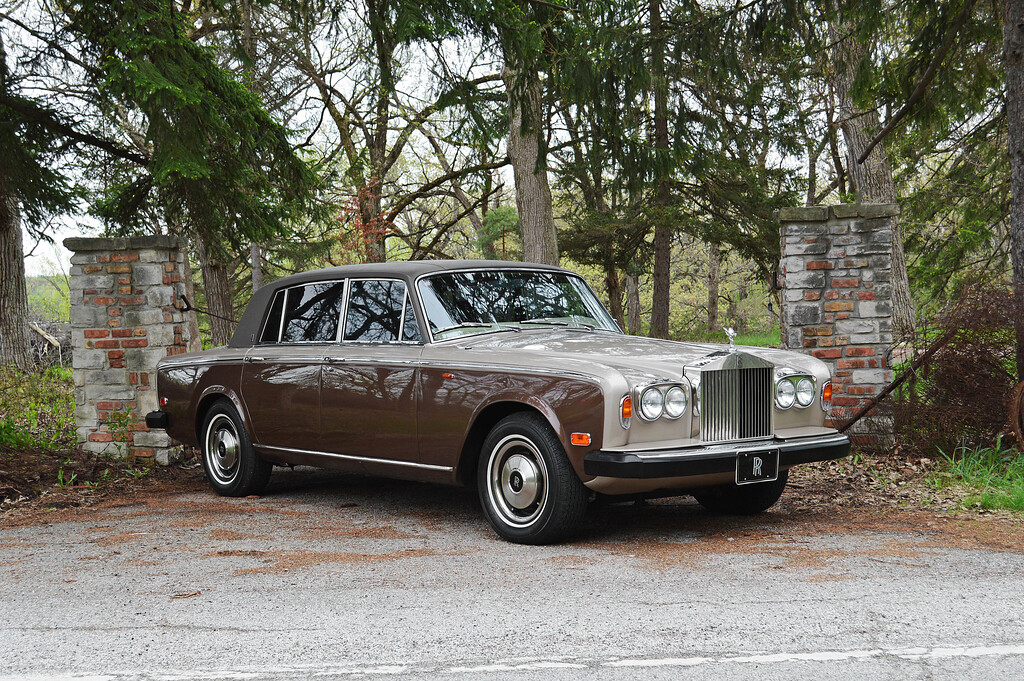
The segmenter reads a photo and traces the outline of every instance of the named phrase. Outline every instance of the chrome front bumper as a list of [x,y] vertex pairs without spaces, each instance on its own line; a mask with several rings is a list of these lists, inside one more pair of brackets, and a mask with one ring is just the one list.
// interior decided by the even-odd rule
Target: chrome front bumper
[[850,453],[850,441],[847,436],[836,433],[827,435],[784,440],[776,439],[764,439],[669,450],[630,451],[626,452],[598,450],[590,452],[584,456],[584,471],[586,475],[610,478],[644,479],[657,478],[684,478],[731,473],[735,471],[738,454],[745,451],[775,449],[779,450],[779,468],[785,469],[798,464],[842,458]]

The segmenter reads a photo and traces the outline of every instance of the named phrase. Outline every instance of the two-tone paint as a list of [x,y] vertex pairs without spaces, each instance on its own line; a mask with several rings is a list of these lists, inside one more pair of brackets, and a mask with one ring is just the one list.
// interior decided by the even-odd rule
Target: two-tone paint
[[[727,483],[728,473],[636,479],[587,474],[585,458],[589,452],[608,457],[684,457],[713,451],[700,439],[700,417],[695,408],[702,371],[718,366],[728,357],[751,356],[785,374],[809,376],[818,394],[808,408],[772,409],[773,443],[836,443],[836,431],[827,427],[819,389],[829,378],[827,365],[810,356],[770,349],[673,342],[581,328],[543,327],[488,332],[438,341],[425,334],[423,342],[258,343],[272,299],[279,290],[311,282],[365,279],[396,279],[405,283],[421,330],[429,328],[418,298],[417,281],[432,274],[464,270],[524,268],[565,272],[560,268],[504,262],[468,261],[395,263],[334,268],[287,277],[255,292],[228,347],[165,358],[158,366],[158,385],[169,435],[182,442],[197,445],[206,410],[219,398],[232,401],[259,455],[277,464],[305,464],[392,477],[453,484],[473,482],[481,444],[494,424],[514,411],[532,410],[542,415],[558,436],[576,473],[590,489],[611,495]],[[694,391],[682,417],[648,422],[634,417],[629,429],[621,427],[620,406],[624,395],[638,396],[644,386],[662,383],[685,384]],[[587,435],[588,445],[572,444],[573,433]]]

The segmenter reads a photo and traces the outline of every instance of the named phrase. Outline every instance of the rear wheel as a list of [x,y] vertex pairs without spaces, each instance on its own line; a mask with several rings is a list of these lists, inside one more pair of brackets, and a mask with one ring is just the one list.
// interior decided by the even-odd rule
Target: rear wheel
[[507,416],[493,428],[483,444],[478,471],[478,490],[486,517],[496,532],[507,541],[526,544],[543,544],[557,542],[580,530],[587,505],[588,493],[569,462],[559,440],[546,421],[537,414],[522,412]]
[[233,405],[228,400],[221,400],[211,407],[205,418],[201,445],[203,466],[208,480],[216,492],[223,496],[245,496],[262,492],[270,477],[272,466],[257,455]]
[[708,510],[714,513],[730,515],[750,515],[762,512],[774,505],[782,495],[788,479],[788,470],[782,470],[775,481],[743,485],[728,484],[691,491],[693,497]]

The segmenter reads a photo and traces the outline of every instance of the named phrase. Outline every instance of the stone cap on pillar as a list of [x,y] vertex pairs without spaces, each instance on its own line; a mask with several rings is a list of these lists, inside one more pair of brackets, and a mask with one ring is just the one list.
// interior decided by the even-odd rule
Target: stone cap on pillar
[[896,216],[900,213],[899,205],[894,203],[857,203],[853,204],[840,204],[829,206],[808,206],[786,207],[776,210],[776,219],[782,222],[823,222],[833,219],[864,218],[879,218]]
[[180,248],[180,241],[177,236],[169,235],[149,235],[145,236],[119,237],[70,237],[63,240],[63,244],[69,251],[76,252],[101,251],[150,250],[171,250]]

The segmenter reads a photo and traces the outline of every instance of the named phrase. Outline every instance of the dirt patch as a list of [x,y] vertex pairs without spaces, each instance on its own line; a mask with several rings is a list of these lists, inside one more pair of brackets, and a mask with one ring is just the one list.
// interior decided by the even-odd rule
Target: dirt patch
[[356,539],[360,538],[373,539],[407,539],[416,537],[417,535],[401,531],[390,525],[363,527],[358,526],[323,528],[311,528],[304,531],[302,537],[315,540],[334,539]]
[[227,529],[218,528],[210,531],[209,534],[212,539],[220,541],[229,541],[255,539],[258,535],[241,532]]
[[143,477],[124,476],[90,487],[80,487],[48,489],[35,498],[23,501],[0,511],[0,529],[72,521],[87,521],[98,516],[105,511],[122,508],[157,506],[177,495],[209,489],[200,468],[156,467]]
[[236,569],[232,574],[239,576],[250,574],[277,574],[325,564],[345,564],[382,562],[437,555],[434,551],[427,549],[409,549],[383,554],[369,554],[349,552],[322,552],[298,550],[268,552],[262,551],[217,551],[206,555],[210,557],[243,557],[260,559],[265,565],[258,567]]

